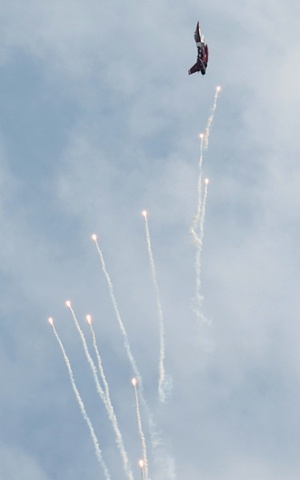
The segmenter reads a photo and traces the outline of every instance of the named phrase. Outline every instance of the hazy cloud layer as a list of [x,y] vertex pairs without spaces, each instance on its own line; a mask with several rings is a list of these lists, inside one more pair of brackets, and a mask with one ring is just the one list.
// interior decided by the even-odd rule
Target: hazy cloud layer
[[[299,102],[299,6],[296,1],[242,4],[231,0],[224,3],[213,1],[201,6],[193,0],[182,3],[151,1],[129,3],[86,0],[40,2],[15,0],[0,7],[0,201],[1,318],[0,331],[1,419],[0,478],[26,480],[98,478],[102,475],[87,427],[78,408],[59,346],[46,319],[52,316],[73,368],[75,381],[96,433],[112,478],[125,477],[110,423],[98,397],[80,340],[65,302],[69,298],[90,345],[90,338],[84,315],[91,313],[112,398],[135,479],[139,476],[140,441],[136,422],[131,369],[92,235],[96,232],[133,354],[143,377],[145,397],[154,416],[159,447],[153,451],[144,407],[140,408],[149,453],[149,475],[152,480],[180,478],[217,480],[233,478],[270,480],[297,478],[299,467],[300,398],[299,377],[299,221],[300,185],[298,120]],[[202,311],[209,324],[200,324],[192,309],[195,292],[195,250],[189,232],[196,209],[200,132],[204,131],[218,84],[222,86],[203,164],[203,177],[209,177],[201,268]],[[174,386],[165,406],[157,403],[159,345],[158,318],[141,210],[147,209],[153,253],[165,323],[166,372]],[[206,77],[186,74],[196,57],[193,33],[198,18],[210,48],[210,59]]]

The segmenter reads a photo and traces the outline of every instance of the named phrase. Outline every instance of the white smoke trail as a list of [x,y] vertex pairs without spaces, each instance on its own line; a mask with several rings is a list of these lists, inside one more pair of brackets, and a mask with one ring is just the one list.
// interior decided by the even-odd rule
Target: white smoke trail
[[196,283],[196,305],[195,312],[203,321],[205,318],[201,312],[201,306],[203,298],[201,294],[201,262],[203,242],[205,216],[206,206],[208,187],[209,180],[205,179],[204,183],[205,185],[203,197],[202,204],[201,212],[197,228],[199,232],[195,232],[195,237],[197,241],[196,247],[197,245],[195,261]]
[[110,295],[119,326],[124,339],[124,343],[125,349],[133,370],[135,375],[139,380],[142,385],[142,379],[137,367],[136,362],[132,353],[129,342],[127,333],[121,317],[115,296],[112,283],[106,267],[103,255],[97,240],[97,236],[93,233],[92,238],[95,243],[99,256],[101,263],[102,269],[106,279],[109,290]]
[[196,212],[194,216],[192,225],[190,229],[190,232],[196,245],[198,245],[199,240],[196,231],[198,227],[200,217],[201,213],[202,199],[202,174],[203,152],[203,141],[204,135],[202,132],[199,137],[200,137],[201,142],[200,143],[200,155],[199,164],[198,166],[199,170],[197,188],[197,203]]
[[158,388],[159,398],[161,402],[165,402],[166,398],[166,386],[167,386],[165,370],[164,366],[165,356],[165,334],[164,321],[159,291],[158,285],[156,277],[156,272],[153,254],[152,252],[150,234],[147,216],[147,212],[143,210],[143,216],[145,220],[145,229],[148,252],[151,269],[153,283],[155,289],[157,305],[159,322],[159,337],[160,341],[159,362],[159,383]]
[[97,370],[92,358],[91,358],[85,338],[72,307],[70,301],[66,301],[66,306],[70,309],[74,322],[79,333],[81,338],[85,353],[87,359],[93,374],[94,379],[97,391],[105,407],[110,421],[111,421],[114,431],[116,439],[116,443],[119,449],[125,473],[127,476],[128,480],[133,480],[133,475],[130,469],[127,454],[125,450],[121,433],[119,429],[117,420],[111,403],[107,398],[100,384],[97,373]]
[[108,413],[114,429],[116,437],[116,442],[120,450],[122,459],[124,465],[128,465],[127,455],[125,450],[121,433],[118,424],[117,420],[111,400],[108,382],[107,382],[101,358],[97,344],[95,333],[92,324],[92,320],[90,314],[86,318],[91,330],[93,344],[97,359],[98,363],[98,367],[104,387],[105,394],[104,401],[105,406]]
[[209,180],[207,177],[204,181],[205,186],[204,191],[202,205],[201,213],[199,221],[199,234],[200,240],[201,246],[203,242],[204,230],[204,226],[206,209],[206,205],[208,189]]
[[90,315],[86,315],[88,316],[86,318],[91,330],[93,344],[97,359],[98,363],[98,367],[104,387],[105,395],[105,403],[108,409],[113,413],[114,411],[110,398],[109,386],[107,382],[101,358],[97,344],[95,333],[92,324],[92,320]]
[[140,411],[138,394],[137,389],[137,380],[138,379],[134,378],[132,380],[132,384],[134,388],[135,397],[137,421],[140,438],[142,447],[143,458],[142,462],[141,461],[139,462],[141,467],[141,463],[142,463],[142,471],[144,475],[145,479],[143,480],[148,480],[148,465],[147,452],[145,436],[143,431],[141,418]]
[[212,123],[214,118],[214,114],[216,109],[218,97],[222,87],[218,86],[216,88],[213,105],[211,109],[211,113],[208,119],[207,125],[204,132],[204,148],[205,150],[208,148],[209,136]]
[[204,198],[202,200],[202,174],[203,152],[203,145],[204,135],[202,132],[200,135],[200,150],[199,169],[197,189],[197,203],[196,210],[190,230],[194,244],[196,248],[195,263],[195,306],[193,309],[197,316],[202,318],[200,311],[203,298],[202,299],[201,292],[201,260],[202,246],[203,232],[204,220],[205,216],[203,214],[205,211],[205,206],[207,194],[207,181],[205,184]]
[[110,476],[108,470],[104,461],[102,455],[101,449],[100,449],[98,440],[95,433],[91,422],[88,416],[83,402],[81,398],[78,390],[76,385],[73,373],[70,362],[63,345],[61,340],[55,328],[54,323],[52,318],[49,318],[49,322],[51,325],[62,352],[69,374],[70,379],[74,393],[80,408],[81,413],[88,426],[90,433],[91,438],[93,442],[95,451],[96,457],[101,466],[103,470],[104,474],[106,480],[110,480]]
[[140,459],[139,464],[141,471],[141,480],[145,480],[144,464],[144,462],[145,461],[141,460]]
[[149,429],[153,451],[157,449],[160,444],[160,440],[153,418],[152,414],[151,414],[143,393],[143,385],[142,378],[137,367],[136,362],[133,355],[131,351],[130,345],[125,327],[121,318],[116,300],[112,283],[106,267],[103,255],[97,240],[97,236],[93,233],[92,239],[95,243],[100,260],[103,272],[106,279],[109,291],[113,306],[122,335],[123,335],[124,345],[127,355],[135,376],[138,380],[140,387],[140,395],[143,405],[145,411],[147,416]]
[[197,205],[196,210],[190,230],[191,235],[196,248],[195,263],[195,297],[196,305],[193,309],[198,317],[203,321],[207,321],[201,311],[201,306],[203,298],[201,295],[201,260],[204,230],[204,226],[206,205],[208,184],[208,179],[204,180],[205,186],[202,198],[202,175],[203,149],[208,149],[209,136],[217,104],[218,97],[221,90],[221,86],[218,86],[215,92],[213,104],[204,133],[200,135],[201,142],[200,147],[199,171],[197,189]]

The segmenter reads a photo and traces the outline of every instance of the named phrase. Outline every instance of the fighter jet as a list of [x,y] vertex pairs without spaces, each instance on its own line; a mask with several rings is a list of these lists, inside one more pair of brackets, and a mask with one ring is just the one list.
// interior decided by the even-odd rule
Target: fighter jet
[[208,47],[205,43],[204,35],[202,35],[199,24],[198,20],[196,27],[195,33],[194,34],[194,38],[196,43],[197,49],[197,60],[195,64],[188,71],[189,75],[199,71],[204,75],[205,75],[208,61]]

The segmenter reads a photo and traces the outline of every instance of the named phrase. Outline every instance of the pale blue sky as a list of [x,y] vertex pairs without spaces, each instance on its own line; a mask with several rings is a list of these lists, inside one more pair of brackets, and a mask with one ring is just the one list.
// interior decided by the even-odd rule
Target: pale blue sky
[[[241,4],[235,0],[200,2],[130,1],[61,0],[55,1],[16,0],[0,4],[0,296],[0,351],[1,405],[0,477],[6,480],[104,479],[87,428],[74,397],[62,355],[47,319],[51,315],[73,366],[74,375],[113,479],[125,478],[112,430],[98,396],[70,313],[63,303],[69,298],[89,341],[89,332],[83,317],[91,312],[115,408],[135,479],[141,477],[137,464],[141,451],[136,421],[130,368],[91,233],[97,233],[133,352],[143,378],[145,394],[162,438],[158,452],[152,453],[144,410],[142,414],[149,453],[150,480],[227,480],[231,479],[292,480],[298,477],[300,428],[299,217],[300,192],[299,145],[299,4],[295,1],[252,1]],[[209,179],[202,257],[203,314],[211,322],[209,327],[200,325],[191,308],[195,289],[194,250],[189,231],[196,208],[200,132],[205,129],[218,83],[222,86],[202,168]],[[174,384],[165,407],[157,402],[159,337],[156,300],[151,277],[141,210],[149,210],[149,226],[165,323],[166,358],[165,367]],[[198,18],[211,52],[206,76],[186,74],[197,58],[193,35]]]

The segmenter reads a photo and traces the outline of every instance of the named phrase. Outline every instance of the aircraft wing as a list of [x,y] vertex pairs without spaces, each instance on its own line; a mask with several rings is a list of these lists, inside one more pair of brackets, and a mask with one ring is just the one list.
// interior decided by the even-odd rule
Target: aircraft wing
[[200,71],[200,66],[198,61],[188,70],[188,74],[190,75]]

